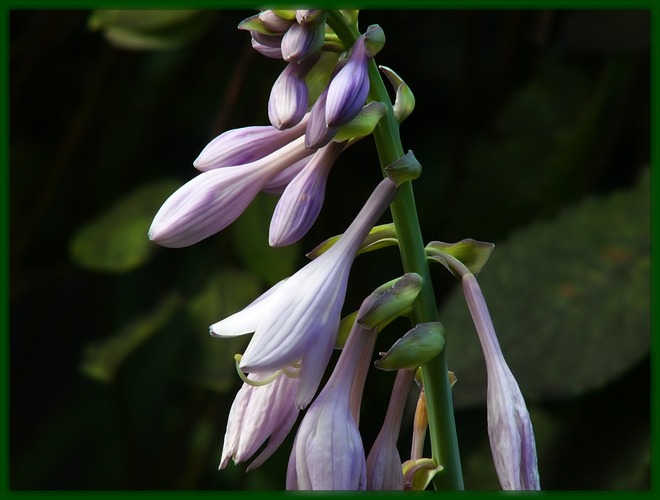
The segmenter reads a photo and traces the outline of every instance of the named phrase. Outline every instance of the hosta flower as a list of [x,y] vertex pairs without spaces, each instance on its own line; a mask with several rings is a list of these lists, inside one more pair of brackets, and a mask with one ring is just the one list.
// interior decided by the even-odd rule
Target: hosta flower
[[469,309],[475,324],[486,362],[488,380],[487,393],[487,413],[489,438],[496,471],[503,490],[536,490],[540,489],[534,433],[528,411],[520,389],[504,358],[481,290],[473,274],[467,273],[462,276],[462,282]]
[[311,56],[319,53],[323,45],[325,37],[325,11],[314,11],[320,14],[314,17],[314,21],[303,24],[293,24],[282,37],[281,45],[282,57],[287,62],[299,63]]
[[355,322],[337,363],[327,383],[304,417],[297,432],[287,470],[287,490],[363,490],[366,486],[366,463],[361,436],[359,432],[356,413],[360,409],[355,407],[355,395],[361,396],[367,371],[365,367],[370,361],[378,328],[368,329]]
[[353,45],[352,51],[347,62],[331,81],[328,89],[325,107],[325,122],[328,127],[338,127],[347,123],[355,118],[364,105],[370,88],[368,72],[368,65],[371,58],[365,47],[365,36],[361,35]]
[[350,268],[361,243],[396,194],[396,186],[388,179],[384,179],[376,188],[361,211],[338,242],[321,256],[309,263],[289,278],[277,284],[245,309],[211,326],[211,334],[221,337],[231,337],[251,332],[255,332],[240,362],[240,368],[247,373],[269,372],[283,368],[301,359],[300,385],[296,399],[297,406],[304,408],[309,404],[319,384],[335,344]]
[[316,152],[311,159],[295,178],[285,188],[272,216],[269,234],[269,244],[274,247],[288,245],[298,240],[305,235],[315,221],[322,207],[324,198],[327,178],[331,168],[346,144],[332,142]]
[[271,124],[278,129],[287,129],[299,123],[307,111],[308,107],[308,89],[305,80],[305,76],[317,61],[319,57],[312,57],[301,63],[289,63],[272,86],[268,104],[268,113]]
[[311,109],[308,118],[305,134],[305,146],[309,148],[318,148],[328,145],[336,133],[339,127],[329,127],[326,123],[325,116],[328,88],[326,87],[317,99]]
[[[274,380],[262,385],[252,385],[245,382],[237,394],[230,410],[219,469],[225,468],[231,458],[236,463],[244,462],[254,455],[268,439],[268,444],[261,453],[249,466],[248,470],[256,468],[275,452],[287,435],[296,421],[299,411],[294,402],[299,380],[280,373]],[[255,383],[264,382],[274,374],[254,374],[250,379]]]
[[149,230],[149,238],[160,245],[175,248],[188,246],[216,233],[225,228],[241,215],[254,198],[275,175],[314,152],[303,147],[305,138],[301,137],[269,155],[248,164],[214,169],[201,173],[176,191],[166,200],[157,213]]
[[414,376],[414,371],[408,370],[398,370],[395,382],[383,425],[370,451],[366,461],[367,483],[367,490],[403,490],[404,484],[401,459],[397,447],[397,441],[407,398]]
[[260,159],[278,150],[302,135],[306,127],[307,117],[305,117],[297,126],[286,130],[279,130],[272,126],[250,126],[226,131],[209,142],[194,161],[193,166],[201,172],[217,168],[247,164]]

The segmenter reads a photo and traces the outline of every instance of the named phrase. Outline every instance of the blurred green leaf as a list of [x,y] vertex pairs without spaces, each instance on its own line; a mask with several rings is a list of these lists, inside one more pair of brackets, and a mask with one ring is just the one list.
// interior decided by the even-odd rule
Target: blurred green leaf
[[189,300],[186,307],[193,324],[191,331],[195,332],[191,337],[184,355],[185,373],[187,378],[212,390],[222,392],[229,390],[238,381],[233,356],[237,353],[242,353],[252,335],[244,335],[228,339],[215,338],[208,333],[210,325],[238,311],[258,297],[261,291],[259,280],[250,273],[238,270],[224,269],[210,277],[205,287]]
[[102,215],[80,229],[71,241],[69,251],[71,257],[77,264],[90,270],[121,273],[132,270],[144,264],[158,247],[148,239],[147,232],[153,218],[163,201],[181,185],[180,181],[166,180],[140,188],[118,202]]
[[232,226],[234,242],[238,254],[245,265],[268,284],[272,285],[294,273],[297,269],[301,246],[297,243],[284,247],[274,248],[269,246],[268,239],[270,220],[277,202],[276,198],[263,194],[258,195],[249,207]]
[[103,382],[110,383],[114,380],[117,370],[125,359],[136,349],[166,324],[183,303],[183,299],[176,293],[172,293],[159,303],[153,311],[138,318],[128,323],[116,334],[109,338],[86,346],[81,363],[81,371],[89,377]]
[[106,38],[114,45],[120,48],[134,50],[164,50],[178,48],[194,40],[203,34],[210,24],[213,16],[213,11],[187,10],[95,10],[88,20],[88,27],[93,30],[102,30]]
[[[650,349],[650,176],[647,170],[636,188],[601,199],[589,199],[551,222],[537,223],[513,235],[509,241],[498,245],[479,281],[490,309],[503,351],[527,399],[571,397],[604,385],[640,360]],[[461,290],[457,288],[441,311],[441,318],[447,333],[447,353],[450,369],[456,372],[459,382],[454,391],[457,407],[484,403],[486,380],[483,356]]]

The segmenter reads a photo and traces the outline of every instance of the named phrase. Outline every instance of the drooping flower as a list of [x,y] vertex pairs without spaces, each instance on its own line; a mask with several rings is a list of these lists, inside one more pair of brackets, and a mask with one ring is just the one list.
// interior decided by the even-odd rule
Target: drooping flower
[[[296,421],[299,411],[294,402],[299,381],[284,374],[255,374],[250,377],[251,383],[244,383],[235,398],[230,410],[219,469],[225,468],[231,458],[236,463],[243,462],[251,458],[268,439],[268,444],[256,459],[248,467],[249,471],[260,465],[276,451],[286,437]],[[276,377],[271,381],[267,380]]]
[[242,357],[240,369],[249,373],[268,372],[281,369],[301,359],[300,384],[295,403],[301,408],[306,407],[315,394],[335,344],[350,269],[360,245],[370,230],[395,196],[397,189],[394,183],[388,179],[383,179],[376,188],[356,218],[336,244],[322,255],[308,264],[288,279],[280,282],[243,310],[211,326],[211,334],[220,337],[231,337],[251,332],[255,333]]
[[276,151],[256,161],[242,165],[214,169],[203,172],[182,186],[167,199],[156,214],[149,230],[149,239],[163,246],[177,248],[192,245],[220,231],[237,219],[257,195],[276,174],[314,152],[304,147],[304,138],[300,137]]
[[355,398],[360,399],[366,376],[366,367],[370,361],[378,329],[364,327],[356,321],[353,325],[347,341],[328,381],[305,415],[297,432],[287,470],[287,490],[364,490],[366,486],[366,462],[361,436],[358,429],[358,418],[359,407],[355,407]]
[[404,410],[408,394],[414,378],[414,371],[408,370],[398,370],[384,422],[378,435],[372,446],[366,461],[367,483],[367,490],[403,490],[404,484],[401,459],[397,447],[397,442]]
[[503,490],[540,490],[535,441],[532,425],[524,399],[517,383],[503,356],[485,300],[476,279],[472,273],[466,272],[462,278],[463,290],[475,325],[485,358],[488,378],[487,395],[487,413],[489,438],[496,471]]
[[316,220],[322,207],[325,195],[325,188],[328,175],[335,161],[344,148],[346,143],[332,142],[316,152],[311,159],[295,178],[289,182],[275,208],[271,221],[269,233],[269,244],[274,247],[288,245],[298,240],[304,236]]

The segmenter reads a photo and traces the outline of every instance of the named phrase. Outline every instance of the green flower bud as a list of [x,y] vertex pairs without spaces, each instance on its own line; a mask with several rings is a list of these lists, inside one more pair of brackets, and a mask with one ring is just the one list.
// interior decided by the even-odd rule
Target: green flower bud
[[415,157],[412,151],[410,150],[405,155],[389,165],[384,170],[386,175],[398,186],[399,186],[405,182],[417,179],[421,174],[422,167]]
[[444,329],[440,322],[432,322],[428,323],[420,323],[408,332],[393,345],[387,353],[381,353],[382,359],[375,361],[375,367],[387,371],[402,369],[408,369],[412,370],[427,363],[438,355],[444,348],[445,342]]
[[363,312],[357,316],[356,321],[362,326],[369,329],[376,328],[380,329],[398,317],[406,314],[410,311],[411,307],[422,287],[422,279],[417,273],[407,273],[402,276],[385,284],[378,288],[364,301],[362,309]]

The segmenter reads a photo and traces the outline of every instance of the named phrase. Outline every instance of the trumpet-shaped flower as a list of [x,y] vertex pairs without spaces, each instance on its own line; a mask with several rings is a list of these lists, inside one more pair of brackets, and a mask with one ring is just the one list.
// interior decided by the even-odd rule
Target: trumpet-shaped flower
[[520,389],[504,358],[481,290],[473,274],[465,273],[462,278],[462,282],[469,309],[475,324],[486,362],[488,380],[487,393],[487,413],[489,438],[496,471],[502,488],[506,490],[536,490],[540,489],[534,433],[528,411]]
[[[295,423],[299,411],[294,402],[299,381],[284,374],[255,374],[251,377],[252,383],[244,383],[235,398],[230,410],[219,469],[225,468],[231,458],[236,463],[247,461],[268,439],[268,443],[261,454],[249,465],[248,470],[256,468],[272,455],[283,441]],[[276,379],[262,385],[251,385],[264,383],[275,375]]]
[[326,183],[329,172],[335,161],[344,148],[345,143],[332,142],[316,152],[311,159],[298,175],[288,184],[276,206],[271,221],[269,235],[269,244],[274,247],[289,245],[304,236],[316,220],[323,204]]
[[211,326],[211,334],[220,337],[228,337],[255,332],[240,362],[240,369],[248,373],[269,372],[283,368],[301,359],[300,384],[295,403],[301,408],[306,407],[315,394],[335,344],[350,269],[360,245],[387,206],[391,203],[397,191],[395,183],[385,178],[376,188],[356,218],[338,242],[321,256],[309,263],[288,279],[280,282],[243,310]]
[[248,164],[210,170],[202,173],[174,192],[164,203],[156,214],[149,231],[149,238],[160,245],[175,248],[189,246],[222,230],[238,218],[256,196],[275,175],[314,152],[304,147],[304,138],[301,137],[271,154]]
[[366,369],[371,357],[378,328],[365,328],[356,321],[353,325],[347,341],[327,383],[304,417],[297,432],[287,470],[287,490],[364,490],[366,486],[366,463],[362,441],[358,428],[359,405],[355,403],[360,400],[366,376]]

